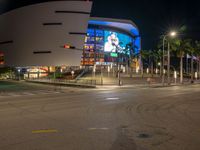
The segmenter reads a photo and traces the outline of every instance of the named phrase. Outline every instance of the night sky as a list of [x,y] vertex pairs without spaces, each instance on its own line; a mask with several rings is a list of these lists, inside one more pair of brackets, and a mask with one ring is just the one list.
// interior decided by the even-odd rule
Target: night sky
[[[93,0],[92,16],[99,17],[103,17],[125,19],[130,19],[138,26],[140,30],[140,34],[142,38],[142,49],[153,49],[156,45],[156,44],[159,39],[160,35],[170,30],[179,28],[183,25],[186,25],[187,29],[185,36],[189,38],[200,40],[200,2],[197,0],[118,0]],[[0,14],[14,8],[35,3],[46,1],[52,1],[50,0],[0,0]]]

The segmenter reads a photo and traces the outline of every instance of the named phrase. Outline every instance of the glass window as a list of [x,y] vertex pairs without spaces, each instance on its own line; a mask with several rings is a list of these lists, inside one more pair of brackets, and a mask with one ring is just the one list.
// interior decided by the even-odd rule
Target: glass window
[[95,34],[94,29],[88,29],[87,32],[87,36],[95,36]]
[[104,31],[102,30],[96,29],[96,36],[104,37],[102,36],[104,36]]

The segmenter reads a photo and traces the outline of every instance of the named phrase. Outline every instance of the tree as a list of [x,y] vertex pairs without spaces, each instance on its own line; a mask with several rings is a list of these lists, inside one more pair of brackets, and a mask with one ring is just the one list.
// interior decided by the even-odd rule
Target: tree
[[[195,57],[192,57],[192,64],[193,62],[193,58],[196,57],[197,62],[198,61],[197,65],[198,63],[197,67],[198,65],[197,69],[200,77],[200,41],[196,41],[194,42],[193,43],[193,50],[192,48],[193,56]],[[192,65],[192,71],[193,69],[193,64]],[[194,78],[191,78],[192,82],[193,80],[192,79]],[[193,74],[192,74],[193,76],[195,75]]]
[[163,53],[161,49],[157,49],[159,50],[155,51],[155,55],[156,65],[156,69],[159,61],[160,64],[160,77],[162,74],[162,66],[161,68],[162,57]]
[[130,75],[131,78],[132,76],[133,71],[132,64],[134,58],[138,58],[138,54],[136,54],[136,52],[138,48],[133,42],[129,42],[131,43],[126,44],[125,50],[124,50],[126,55],[130,57],[129,58],[127,61],[127,64],[129,64],[131,68]]
[[139,56],[141,60],[141,70],[142,78],[144,74],[144,69],[143,71],[144,67],[144,62],[148,60],[149,56],[149,51],[147,50],[140,50],[140,52]]
[[151,75],[153,78],[153,73],[154,63],[153,59],[154,61],[154,57],[155,55],[154,50],[149,50],[147,54],[148,54],[149,63],[148,63],[150,66],[150,71],[151,69],[150,73],[151,71]]
[[193,43],[192,39],[190,42],[190,46],[188,50],[188,54],[190,55],[191,59],[191,83],[193,83],[194,77],[194,57],[196,54],[196,47],[195,49],[196,45],[194,41]]
[[173,39],[173,41],[171,41],[170,46],[171,44],[171,49],[173,52],[174,50],[176,54],[180,59],[180,83],[183,83],[183,59],[185,54],[189,53],[189,51],[191,48],[191,39],[183,39],[183,40],[176,38],[178,39]]
[[199,66],[198,70],[199,74],[200,77],[200,41],[196,41],[197,53],[197,57],[199,61],[199,65],[197,66]]
[[159,61],[161,61],[162,56],[162,52],[159,48],[159,50],[152,49],[154,50],[149,50],[147,53],[147,54],[149,58],[149,63],[151,67],[151,74],[153,77],[154,69],[154,63],[157,69],[158,60]]

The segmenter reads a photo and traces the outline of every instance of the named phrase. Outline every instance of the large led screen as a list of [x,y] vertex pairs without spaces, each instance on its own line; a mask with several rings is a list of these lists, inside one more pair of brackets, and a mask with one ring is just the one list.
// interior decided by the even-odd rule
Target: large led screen
[[104,41],[105,39],[104,47],[104,51],[107,52],[114,52],[123,53],[126,51],[124,51],[126,47],[126,45],[132,42],[132,39],[128,36],[124,34],[119,33],[110,31],[105,31],[104,34]]

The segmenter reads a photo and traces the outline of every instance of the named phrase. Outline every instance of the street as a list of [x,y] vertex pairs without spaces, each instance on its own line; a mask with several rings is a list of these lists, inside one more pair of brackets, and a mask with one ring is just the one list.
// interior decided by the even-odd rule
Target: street
[[0,149],[3,150],[199,150],[200,148],[200,91],[200,85],[177,86],[161,88],[137,88],[99,87],[95,89],[63,88],[46,86],[46,85],[37,86],[33,84],[28,85],[30,88],[19,90],[0,92]]

